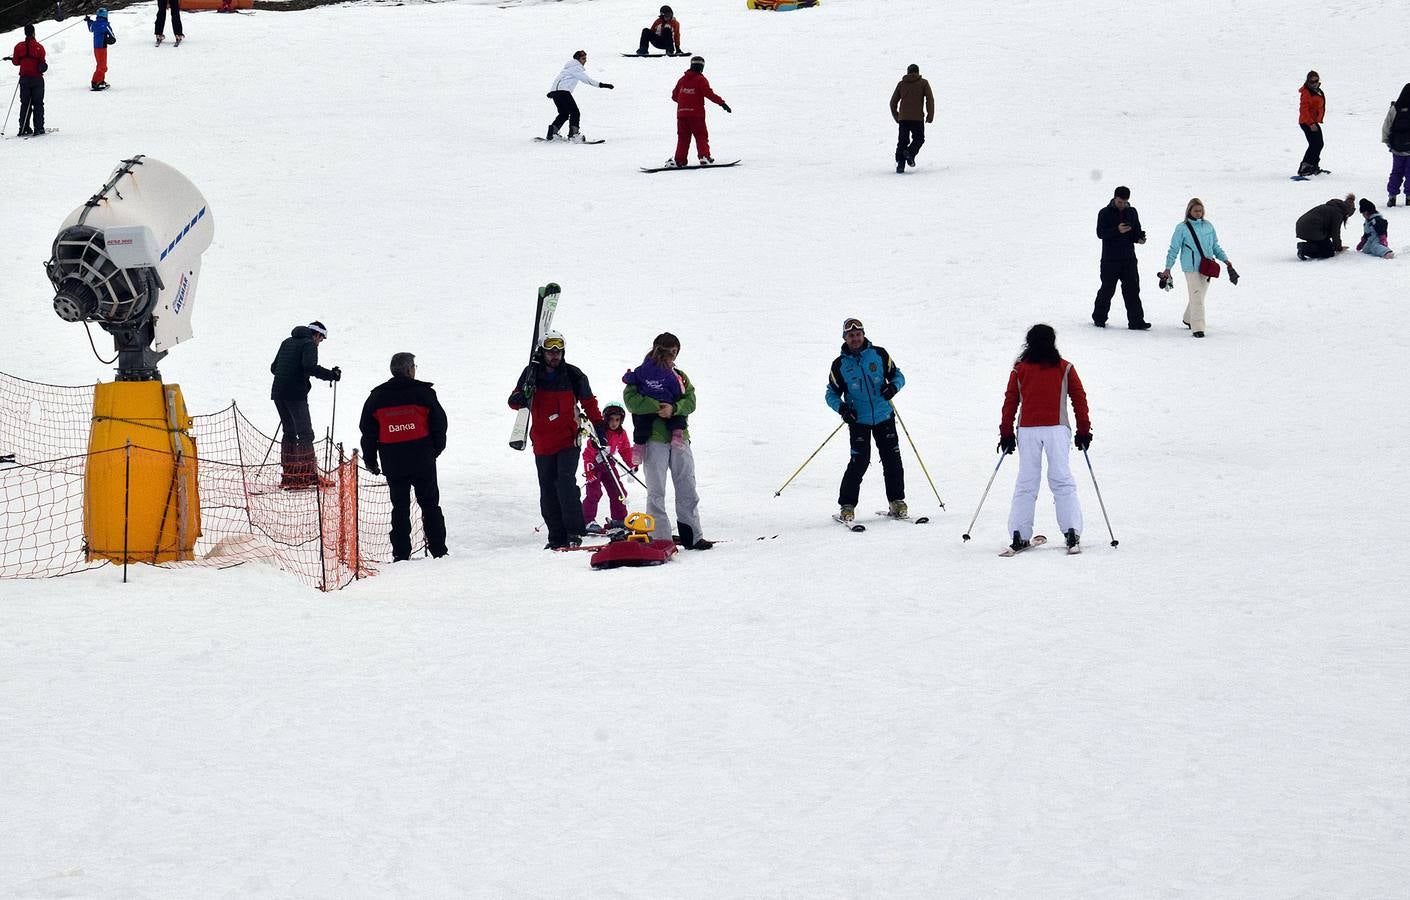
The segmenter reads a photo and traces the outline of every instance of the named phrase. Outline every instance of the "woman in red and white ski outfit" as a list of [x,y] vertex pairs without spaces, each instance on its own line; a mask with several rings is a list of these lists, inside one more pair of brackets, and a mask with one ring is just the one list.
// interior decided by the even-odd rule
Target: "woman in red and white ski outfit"
[[[1092,439],[1086,392],[1074,366],[1062,358],[1055,343],[1055,330],[1047,324],[1037,324],[1028,330],[1025,347],[1010,373],[1001,417],[999,450],[1007,454],[1019,449],[1020,466],[1007,525],[1014,549],[1021,549],[1031,541],[1043,456],[1047,458],[1049,487],[1054,499],[1059,527],[1071,548],[1079,542],[1083,526],[1082,513],[1074,479],[1069,468],[1069,440],[1085,452]],[[1075,441],[1068,416],[1069,401],[1077,418]],[[1019,415],[1017,433],[1014,428],[1015,413]]]

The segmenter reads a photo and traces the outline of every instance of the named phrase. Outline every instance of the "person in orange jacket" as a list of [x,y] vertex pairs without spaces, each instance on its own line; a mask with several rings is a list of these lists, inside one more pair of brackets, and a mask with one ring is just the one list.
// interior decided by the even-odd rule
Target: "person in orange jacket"
[[1298,171],[1299,176],[1315,175],[1324,172],[1320,167],[1320,157],[1324,144],[1324,139],[1321,127],[1325,116],[1325,96],[1320,86],[1320,75],[1315,71],[1309,71],[1303,84],[1299,90],[1300,97],[1299,124],[1307,140],[1308,146]]
[[685,55],[681,49],[681,27],[670,6],[664,4],[659,11],[660,15],[651,26],[642,30],[637,55],[643,56],[648,55],[648,47],[654,47],[664,50],[668,56]]
[[730,106],[720,97],[714,93],[703,72],[705,62],[702,56],[692,56],[689,70],[684,73],[673,89],[671,97],[677,104],[677,127],[678,141],[674,157],[666,162],[667,167],[686,167],[692,135],[695,141],[700,165],[711,165],[714,161],[710,151],[704,103],[708,99],[720,106],[727,114],[732,112]]

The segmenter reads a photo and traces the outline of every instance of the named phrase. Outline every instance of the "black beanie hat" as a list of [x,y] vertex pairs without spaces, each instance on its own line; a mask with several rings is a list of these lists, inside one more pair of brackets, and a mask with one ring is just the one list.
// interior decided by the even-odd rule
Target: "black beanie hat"
[[1362,214],[1371,214],[1377,211],[1375,204],[1367,198],[1362,198],[1359,202],[1359,209]]

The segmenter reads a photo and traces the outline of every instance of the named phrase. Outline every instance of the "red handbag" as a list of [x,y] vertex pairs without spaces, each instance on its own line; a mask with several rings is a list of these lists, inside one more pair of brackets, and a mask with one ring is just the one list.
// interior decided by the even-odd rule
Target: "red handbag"
[[1189,230],[1201,257],[1198,267],[1198,272],[1211,279],[1220,277],[1221,268],[1218,262],[1206,256],[1195,232],[1188,219],[1185,224]]

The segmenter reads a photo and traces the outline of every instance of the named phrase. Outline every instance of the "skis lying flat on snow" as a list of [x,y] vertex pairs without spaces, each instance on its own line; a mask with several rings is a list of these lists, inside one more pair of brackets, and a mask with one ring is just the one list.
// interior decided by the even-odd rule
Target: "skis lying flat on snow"
[[1044,535],[1033,535],[1028,546],[1016,550],[1010,546],[997,555],[1001,557],[1010,557],[1018,555],[1026,550],[1038,547],[1046,543],[1047,539]]
[[564,139],[550,140],[543,137],[534,137],[532,141],[547,143],[565,143],[593,145],[605,143],[605,139],[577,141],[572,141]]
[[878,510],[875,515],[885,518],[892,519],[898,521],[904,521],[919,525],[928,523],[930,520],[928,516],[923,516],[912,519],[909,515],[905,516],[895,516],[888,510]]
[[46,128],[44,134],[17,134],[9,137],[14,138],[28,140],[34,138],[46,136],[50,134],[58,133],[59,129],[55,128]]
[[859,523],[846,521],[836,514],[832,516],[833,521],[840,523],[853,532],[862,532],[866,530],[866,526]]
[[718,163],[703,165],[667,166],[650,168],[644,167],[640,169],[644,173],[654,173],[668,171],[711,169],[726,168],[736,166],[743,160],[734,160],[736,161],[725,163]]

